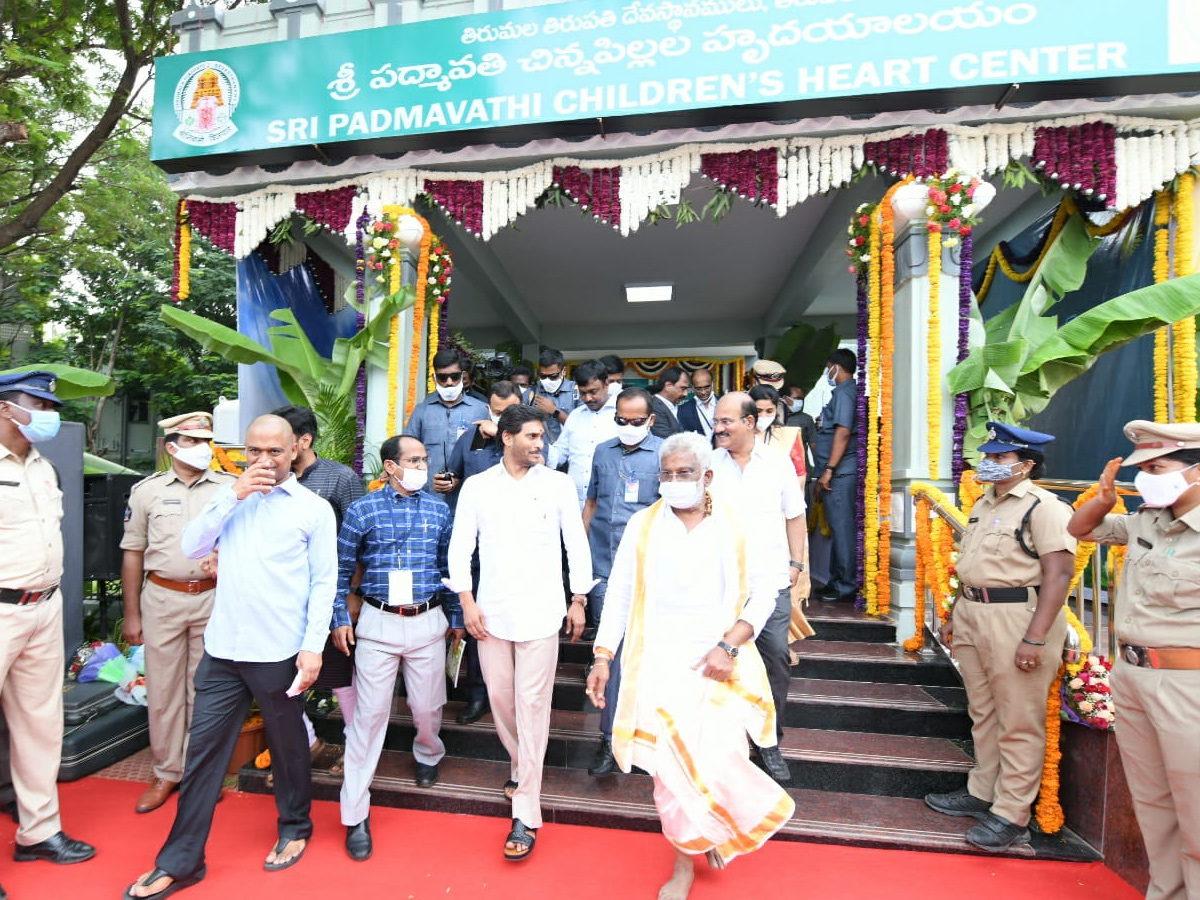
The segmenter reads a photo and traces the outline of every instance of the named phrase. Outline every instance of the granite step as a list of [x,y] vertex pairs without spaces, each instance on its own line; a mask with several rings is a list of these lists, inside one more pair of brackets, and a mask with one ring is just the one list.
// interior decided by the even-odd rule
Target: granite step
[[814,679],[954,687],[961,687],[961,681],[952,664],[940,653],[927,657],[915,652],[906,651],[899,645],[861,641],[831,641],[811,638],[792,645],[799,658],[792,670],[794,676]]
[[[962,786],[973,760],[960,746],[945,738],[794,727],[786,727],[780,744],[783,755],[792,763],[793,787],[919,798],[932,791],[948,791]],[[546,762],[548,766],[586,768],[592,763],[599,737],[599,713],[557,709],[552,711]],[[449,756],[494,760],[507,759],[489,714],[469,725],[459,725],[455,720],[460,704],[452,703],[443,710],[442,738]],[[409,750],[415,733],[406,700],[398,698],[394,703],[385,747],[392,750]],[[323,719],[313,718],[318,731],[327,741],[340,742],[343,738],[341,721],[336,713]]]
[[[775,839],[975,854],[962,836],[974,821],[941,816],[928,809],[920,799],[874,796],[860,793],[791,788],[798,810]],[[378,806],[407,808],[510,818],[512,809],[502,794],[502,783],[510,776],[507,761],[445,757],[440,766],[440,781],[432,788],[418,788],[414,781],[414,761],[409,753],[385,749],[372,786],[372,803]],[[542,801],[546,824],[562,823],[658,832],[659,824],[652,797],[652,780],[642,776],[618,776],[595,780],[580,769],[548,766],[544,774]],[[1099,858],[1092,848],[1067,829],[1056,836],[1034,834],[1032,846],[1010,855],[1072,861],[1093,861]],[[341,779],[327,772],[335,750],[329,747],[313,767],[314,797],[338,801]],[[246,792],[269,793],[265,772],[246,766],[239,775],[239,787]]]
[[871,616],[848,603],[828,603],[812,598],[805,609],[806,616],[815,633],[812,639],[826,641],[856,641],[876,643],[895,643],[897,636],[897,620],[890,616]]

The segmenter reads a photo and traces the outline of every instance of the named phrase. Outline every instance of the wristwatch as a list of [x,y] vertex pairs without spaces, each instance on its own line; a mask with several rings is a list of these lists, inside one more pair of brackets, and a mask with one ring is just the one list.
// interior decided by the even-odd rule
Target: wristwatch
[[732,659],[737,659],[739,648],[731,645],[723,640],[717,642],[717,647],[722,650]]
[[804,563],[793,560],[789,560],[789,566],[796,569],[801,572],[805,571],[805,567]]

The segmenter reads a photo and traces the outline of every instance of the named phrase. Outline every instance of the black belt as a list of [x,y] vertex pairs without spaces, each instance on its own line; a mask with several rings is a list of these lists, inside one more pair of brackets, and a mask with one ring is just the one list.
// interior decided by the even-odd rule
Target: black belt
[[[968,600],[985,603],[1011,603],[1026,602],[1029,597],[1027,587],[1012,588],[994,587],[975,587],[963,584],[961,588],[963,596]],[[1031,586],[1036,593],[1040,591],[1040,586]]]
[[391,605],[372,597],[363,595],[362,600],[366,603],[382,611],[406,617],[412,617],[438,607],[442,605],[442,598],[436,597],[418,604],[412,604],[399,606]]
[[28,605],[37,603],[42,600],[47,599],[58,589],[58,584],[40,591],[25,591],[10,588],[0,589],[0,603],[19,605]]

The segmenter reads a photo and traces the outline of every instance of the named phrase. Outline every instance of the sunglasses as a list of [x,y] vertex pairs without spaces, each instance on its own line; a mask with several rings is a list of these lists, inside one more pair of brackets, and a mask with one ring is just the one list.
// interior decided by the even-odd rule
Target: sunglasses
[[614,420],[618,426],[629,426],[640,427],[646,424],[649,420],[649,416],[629,418],[615,415]]
[[453,384],[461,381],[463,373],[461,372],[447,373],[435,373],[436,381],[441,384]]

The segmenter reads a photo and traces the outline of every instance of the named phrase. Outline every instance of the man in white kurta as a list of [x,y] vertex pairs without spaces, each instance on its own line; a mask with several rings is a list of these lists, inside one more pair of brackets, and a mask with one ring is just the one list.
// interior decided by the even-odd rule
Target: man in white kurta
[[614,755],[623,772],[635,765],[655,776],[655,800],[665,836],[677,850],[675,869],[659,898],[681,900],[691,887],[694,855],[706,854],[712,866],[721,867],[735,856],[755,850],[789,820],[795,806],[789,795],[749,760],[747,734],[762,747],[776,744],[775,713],[765,670],[753,639],[775,609],[773,585],[748,578],[744,538],[735,515],[706,491],[712,479],[708,441],[692,432],[670,436],[660,451],[660,490],[663,500],[631,517],[616,555],[595,647],[595,662],[588,683],[588,696],[601,707],[613,651],[624,639],[623,674],[612,741]]

